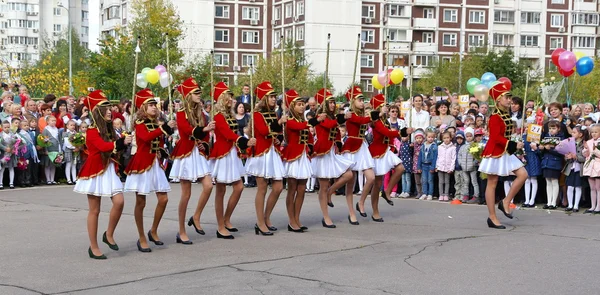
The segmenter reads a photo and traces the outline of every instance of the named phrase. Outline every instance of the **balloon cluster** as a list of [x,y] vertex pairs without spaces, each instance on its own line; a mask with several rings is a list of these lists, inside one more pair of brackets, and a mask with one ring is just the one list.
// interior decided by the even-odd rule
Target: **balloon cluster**
[[487,72],[482,75],[481,79],[473,77],[468,80],[466,85],[467,89],[471,95],[475,96],[479,101],[487,101],[489,94],[489,89],[490,89],[497,84],[501,83],[505,85],[510,90],[512,86],[512,83],[510,79],[506,77],[502,77],[497,79],[495,75],[491,72]]
[[404,77],[404,73],[401,69],[395,68],[397,69],[390,69],[382,71],[378,74],[373,76],[372,80],[372,84],[374,88],[380,90],[391,85],[399,84],[403,81]]
[[167,72],[166,68],[162,65],[158,65],[153,69],[146,67],[141,72],[136,75],[136,85],[141,88],[147,88],[148,83],[153,84],[160,82],[161,88],[166,88],[172,83],[173,79],[172,75]]
[[568,51],[562,48],[558,48],[553,51],[552,56],[552,61],[554,65],[558,67],[558,72],[564,77],[570,77],[576,70],[579,76],[584,76],[588,74],[593,70],[594,66],[594,60],[590,57],[585,56],[582,52],[575,52]]

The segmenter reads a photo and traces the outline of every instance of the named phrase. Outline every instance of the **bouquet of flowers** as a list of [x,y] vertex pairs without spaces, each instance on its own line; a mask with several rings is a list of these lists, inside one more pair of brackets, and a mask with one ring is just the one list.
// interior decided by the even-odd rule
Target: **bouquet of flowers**
[[73,146],[78,147],[82,147],[84,144],[85,146],[85,137],[82,132],[78,132],[69,136],[69,141]]
[[[584,168],[588,166],[589,166],[590,163],[595,160],[596,156],[595,155],[593,152],[594,151],[589,151],[590,155],[590,158],[585,162],[584,167]],[[600,150],[600,143],[597,145],[596,145],[595,149]]]
[[[517,149],[514,154],[523,164],[525,164],[527,163],[525,155],[525,151],[524,148],[520,148],[522,149]],[[523,140],[520,134],[513,134],[515,135],[511,136],[511,141],[518,142],[522,142]]]
[[556,146],[561,142],[560,138],[556,137],[546,137],[542,139],[541,138],[540,144],[543,145],[551,145]]
[[12,134],[5,142],[6,146],[10,148],[10,152],[6,152],[3,157],[4,158],[0,159],[0,163],[4,164],[8,163],[13,155],[17,156],[19,155],[23,155],[27,152],[25,143],[20,136],[16,135],[17,134]]
[[59,153],[56,157],[53,162],[54,165],[57,166],[57,167],[62,165],[64,160],[64,155],[61,153]]
[[48,147],[52,145],[48,136],[45,136],[41,134],[36,138],[37,144],[37,145],[43,148],[44,148]]
[[29,163],[29,160],[26,159],[22,157],[21,156],[18,160],[17,165],[17,169],[22,170],[26,170]]
[[482,160],[482,155],[485,145],[481,143],[473,142],[470,145],[469,149],[469,153],[472,155],[475,160],[480,161]]

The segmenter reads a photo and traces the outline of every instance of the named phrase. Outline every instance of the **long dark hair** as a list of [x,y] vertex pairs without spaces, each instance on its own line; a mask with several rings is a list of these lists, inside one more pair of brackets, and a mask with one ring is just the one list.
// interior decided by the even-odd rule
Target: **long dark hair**
[[[93,127],[96,127],[102,139],[107,142],[113,142],[115,132],[112,124],[112,120],[108,122],[105,118],[106,111],[110,109],[110,105],[98,105],[92,112],[92,121],[94,125]],[[112,151],[107,152],[103,152],[101,155],[104,165],[106,165],[109,163]]]

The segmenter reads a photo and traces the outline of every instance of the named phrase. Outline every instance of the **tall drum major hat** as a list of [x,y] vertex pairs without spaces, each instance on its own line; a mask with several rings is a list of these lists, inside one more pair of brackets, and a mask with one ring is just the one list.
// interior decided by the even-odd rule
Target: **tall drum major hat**
[[97,106],[102,105],[110,105],[110,103],[107,98],[105,94],[100,90],[99,89],[94,91],[87,95],[86,99],[84,101],[84,105],[89,108],[88,109],[90,112],[94,110]]
[[345,96],[349,102],[350,101],[354,99],[363,98],[364,98],[361,88],[358,86],[354,85],[346,92]]
[[285,97],[287,105],[290,106],[292,102],[296,101],[297,100],[301,100],[301,99],[298,93],[293,89],[291,89],[285,93]]
[[326,100],[333,98],[333,96],[330,92],[330,91],[325,88],[320,89],[315,96],[316,101],[317,99],[318,104],[322,105]]
[[181,94],[184,99],[186,98],[188,94],[195,92],[199,92],[201,91],[196,81],[193,77],[190,77],[177,87],[177,91],[181,93]]
[[372,99],[371,98],[370,103],[373,109],[375,110],[382,106],[385,102],[385,97],[383,94],[380,94],[373,96]]
[[222,82],[217,83],[214,87],[213,97],[215,102],[219,102],[218,101],[220,97],[223,93],[231,93],[232,95],[232,91],[229,88],[225,83],[221,81]]
[[503,83],[499,83],[495,85],[489,90],[489,95],[491,96],[494,101],[501,97],[503,95],[507,94],[510,96],[512,96],[511,92],[510,94],[510,89]]
[[136,93],[135,98],[135,104],[137,109],[141,109],[141,108],[144,104],[149,102],[154,103],[156,103],[156,100],[154,99],[154,95],[150,89],[144,89]]
[[270,82],[266,81],[264,81],[256,87],[255,93],[257,96],[259,100],[263,99],[269,95],[274,94],[275,94],[274,88],[272,86]]

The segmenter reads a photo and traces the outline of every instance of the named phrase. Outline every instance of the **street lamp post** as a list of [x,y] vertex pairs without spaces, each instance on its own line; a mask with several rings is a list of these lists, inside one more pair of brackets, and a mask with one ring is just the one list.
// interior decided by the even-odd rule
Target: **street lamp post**
[[[72,73],[72,31],[70,10],[61,3],[60,2],[57,6],[63,8],[67,11],[68,15],[68,33],[69,53],[69,96],[73,97],[72,96],[73,94]],[[66,1],[69,2],[69,0]]]

